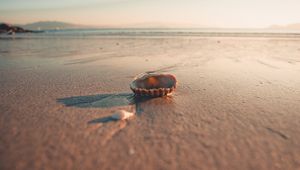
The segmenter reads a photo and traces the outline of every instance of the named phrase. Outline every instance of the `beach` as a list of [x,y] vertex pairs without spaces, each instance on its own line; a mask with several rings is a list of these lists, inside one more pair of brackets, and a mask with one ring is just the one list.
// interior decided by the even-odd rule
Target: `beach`
[[[122,169],[126,170],[141,169],[151,170],[180,169],[192,169],[215,170],[224,169],[291,170],[300,169],[300,38],[286,37],[232,37],[185,36],[70,36],[40,37],[0,37],[0,112],[0,169],[65,169]],[[135,76],[146,71],[174,74],[178,81],[177,89],[171,96],[141,100],[134,97],[129,85]],[[132,119],[121,121],[111,121],[106,118],[121,109],[136,113]]]

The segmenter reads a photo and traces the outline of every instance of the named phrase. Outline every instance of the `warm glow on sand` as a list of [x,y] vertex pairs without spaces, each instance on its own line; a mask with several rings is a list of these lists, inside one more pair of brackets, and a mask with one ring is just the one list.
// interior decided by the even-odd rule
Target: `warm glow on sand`
[[189,0],[185,1],[179,0],[156,0],[152,1],[140,0],[100,0],[102,1],[90,0],[83,1],[75,0],[57,0],[49,1],[29,0],[25,1],[17,0],[1,0],[0,4],[0,21],[23,24],[32,22],[50,20],[62,21],[86,25],[109,26],[146,26],[195,27],[266,27],[275,24],[287,24],[300,22],[300,1],[296,0],[288,0],[284,1],[276,0],[255,0],[251,1],[229,0],[213,0],[209,1]]
[[[300,0],[137,0],[0,0],[0,170],[143,170],[300,170],[300,12]],[[274,24],[280,25],[268,27]]]

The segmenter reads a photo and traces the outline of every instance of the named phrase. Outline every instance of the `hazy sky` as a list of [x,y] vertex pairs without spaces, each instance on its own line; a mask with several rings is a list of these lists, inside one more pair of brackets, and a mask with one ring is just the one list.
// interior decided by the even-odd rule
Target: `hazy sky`
[[300,22],[300,0],[0,0],[0,21],[21,24],[39,21],[62,21],[87,25],[121,26],[142,25],[149,26],[159,24],[173,26],[193,26],[197,27],[201,26],[216,27],[265,27],[274,24],[287,24]]

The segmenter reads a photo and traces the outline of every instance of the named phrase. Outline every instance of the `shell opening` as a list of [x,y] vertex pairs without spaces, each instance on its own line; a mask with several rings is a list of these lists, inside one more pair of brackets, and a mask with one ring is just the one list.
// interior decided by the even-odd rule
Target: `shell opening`
[[131,87],[132,88],[150,89],[168,88],[172,88],[176,87],[176,79],[173,75],[165,74],[147,74],[142,77],[137,79],[132,82]]

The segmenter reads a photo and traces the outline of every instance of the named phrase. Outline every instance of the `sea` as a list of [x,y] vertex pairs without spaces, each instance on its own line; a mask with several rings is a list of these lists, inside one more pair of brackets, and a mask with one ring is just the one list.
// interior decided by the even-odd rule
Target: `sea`
[[230,29],[208,28],[103,28],[101,29],[66,29],[46,30],[39,33],[29,33],[10,35],[0,34],[0,38],[28,38],[59,37],[65,36],[66,37],[81,37],[114,36],[127,36],[142,37],[171,36],[188,36],[211,37],[277,37],[300,38],[300,30],[295,30],[273,29]]
[[174,29],[150,28],[152,29],[139,28],[123,29],[111,28],[109,29],[78,29],[56,30],[48,30],[38,33],[20,33],[13,35],[0,34],[0,70],[17,67],[31,67],[43,64],[45,66],[51,65],[52,62],[54,66],[59,62],[66,64],[74,61],[67,61],[72,58],[86,58],[93,60],[98,57],[110,57],[118,54],[109,54],[113,52],[118,53],[117,49],[120,48],[113,49],[119,44],[112,45],[111,43],[116,42],[120,39],[125,38],[129,38],[133,47],[128,45],[128,48],[137,48],[142,44],[136,44],[135,39],[145,38],[152,42],[161,42],[157,40],[152,41],[148,39],[163,38],[199,38],[222,37],[247,38],[276,38],[283,39],[285,38],[298,40],[300,37],[300,30],[289,30],[251,29],[197,29],[193,28],[187,29]]

